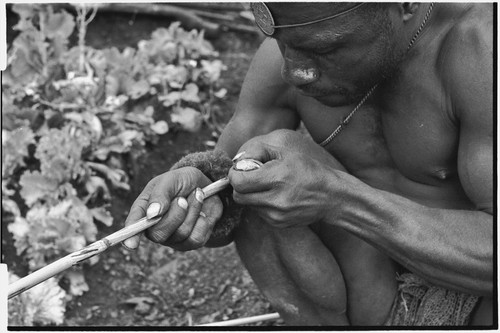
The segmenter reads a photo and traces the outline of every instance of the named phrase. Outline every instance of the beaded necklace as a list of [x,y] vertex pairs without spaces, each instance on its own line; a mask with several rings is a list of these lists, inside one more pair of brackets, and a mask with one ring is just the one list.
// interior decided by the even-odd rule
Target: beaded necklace
[[[330,143],[347,125],[355,113],[366,101],[372,94],[379,84],[375,84],[366,94],[350,113],[346,117],[345,116],[341,122],[326,139],[319,143],[320,146],[324,147]],[[410,50],[418,38],[420,34],[424,28],[430,16],[434,6],[434,3],[430,3],[429,8],[420,26],[410,41],[406,51],[407,52]]]

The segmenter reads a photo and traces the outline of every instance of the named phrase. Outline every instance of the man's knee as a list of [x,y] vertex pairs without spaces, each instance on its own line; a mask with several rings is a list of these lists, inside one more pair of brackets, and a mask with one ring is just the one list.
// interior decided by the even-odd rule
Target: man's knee
[[332,313],[344,313],[346,304],[345,288],[342,275],[334,257],[314,232],[309,227],[277,229],[269,226],[264,222],[253,212],[248,212],[239,227],[235,240],[237,248],[241,258],[254,280],[268,300],[277,308],[290,313],[294,311],[293,304],[302,311],[307,307],[330,311]]

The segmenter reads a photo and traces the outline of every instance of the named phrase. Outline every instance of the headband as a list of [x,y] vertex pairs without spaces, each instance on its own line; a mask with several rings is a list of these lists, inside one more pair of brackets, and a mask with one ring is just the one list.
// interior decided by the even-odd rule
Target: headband
[[265,3],[261,2],[257,3],[251,3],[251,8],[253,12],[255,18],[255,22],[264,33],[269,36],[273,35],[276,28],[283,28],[298,27],[312,24],[335,18],[342,15],[346,14],[360,7],[366,3],[359,3],[343,11],[327,17],[306,22],[293,24],[281,25],[275,25],[273,17],[271,12]]

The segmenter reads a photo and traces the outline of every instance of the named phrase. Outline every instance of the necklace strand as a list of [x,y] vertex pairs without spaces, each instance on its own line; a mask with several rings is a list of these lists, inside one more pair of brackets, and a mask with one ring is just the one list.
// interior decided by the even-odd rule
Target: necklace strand
[[[327,138],[318,145],[324,147],[330,143],[347,125],[352,117],[355,113],[366,101],[372,94],[379,84],[375,84],[366,94],[350,113],[346,117],[345,116],[341,122]],[[434,6],[434,3],[430,3],[429,8],[420,26],[410,41],[406,51],[407,52],[412,48],[414,44],[417,40],[420,34],[424,28],[430,16]]]

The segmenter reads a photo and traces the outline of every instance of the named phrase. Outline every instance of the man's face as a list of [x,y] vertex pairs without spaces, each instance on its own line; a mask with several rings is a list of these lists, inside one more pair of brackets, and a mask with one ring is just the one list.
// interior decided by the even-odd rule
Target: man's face
[[[365,5],[347,14],[325,21],[299,27],[277,29],[272,37],[276,39],[284,59],[282,70],[283,79],[298,89],[302,94],[313,97],[323,104],[330,106],[341,106],[358,102],[372,86],[391,74],[396,70],[402,56],[395,43],[397,39],[386,13],[374,16],[360,15],[359,10],[366,10]],[[277,25],[305,22],[335,14],[342,10],[331,3],[288,4],[269,3],[268,6],[272,12]],[[345,6],[344,3],[336,6]]]

